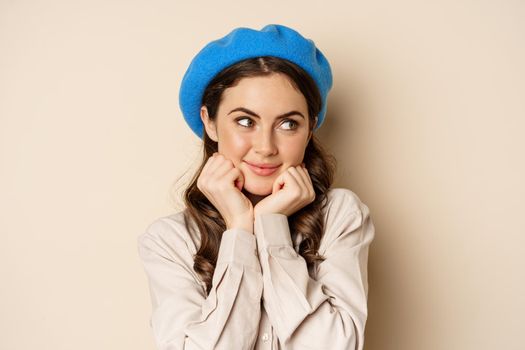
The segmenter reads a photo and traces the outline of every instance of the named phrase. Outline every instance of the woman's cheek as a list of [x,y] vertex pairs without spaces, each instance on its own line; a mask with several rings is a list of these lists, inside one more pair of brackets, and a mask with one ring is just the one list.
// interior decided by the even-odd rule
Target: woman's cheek
[[247,150],[249,147],[249,136],[247,135],[240,135],[236,134],[230,139],[232,140],[232,144],[235,148],[237,150]]

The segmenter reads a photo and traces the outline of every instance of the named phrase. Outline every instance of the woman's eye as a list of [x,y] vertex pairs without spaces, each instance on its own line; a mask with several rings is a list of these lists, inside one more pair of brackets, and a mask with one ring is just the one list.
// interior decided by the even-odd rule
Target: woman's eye
[[[250,118],[246,117],[242,117],[235,120],[240,125],[245,128],[248,128],[252,126],[253,120]],[[297,128],[298,124],[299,123],[292,119],[285,119],[282,124],[289,124],[289,127],[285,128],[285,130],[293,130]],[[245,122],[240,122],[243,121]]]
[[[236,120],[238,122],[242,120],[245,120],[249,122],[250,123],[253,121],[249,118],[243,117],[244,118],[240,118]],[[244,127],[248,127],[251,125],[247,125],[239,124],[242,125]]]
[[298,123],[294,120],[292,119],[288,119],[284,121],[283,124],[291,122],[292,127],[286,130],[292,130],[296,128]]

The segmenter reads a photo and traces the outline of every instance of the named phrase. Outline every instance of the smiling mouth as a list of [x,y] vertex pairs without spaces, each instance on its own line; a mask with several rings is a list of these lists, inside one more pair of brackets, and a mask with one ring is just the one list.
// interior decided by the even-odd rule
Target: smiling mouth
[[272,174],[277,171],[280,166],[278,166],[270,168],[264,168],[258,167],[247,162],[246,163],[252,172],[258,175],[263,176],[268,176]]
[[267,169],[267,168],[271,169],[276,168],[280,166],[280,164],[276,165],[272,165],[267,163],[268,164],[258,163],[251,163],[247,161],[244,161],[248,164],[259,168]]

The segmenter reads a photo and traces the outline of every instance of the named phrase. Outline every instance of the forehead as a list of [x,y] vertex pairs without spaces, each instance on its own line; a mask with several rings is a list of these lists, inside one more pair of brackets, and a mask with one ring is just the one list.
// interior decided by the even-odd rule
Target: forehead
[[220,109],[229,109],[226,113],[230,110],[237,107],[244,107],[258,110],[262,113],[264,111],[280,113],[286,112],[290,109],[297,109],[306,112],[307,108],[306,100],[300,91],[294,86],[292,82],[286,75],[280,74],[272,74],[267,76],[248,77],[240,79],[235,86],[225,89],[222,96]]

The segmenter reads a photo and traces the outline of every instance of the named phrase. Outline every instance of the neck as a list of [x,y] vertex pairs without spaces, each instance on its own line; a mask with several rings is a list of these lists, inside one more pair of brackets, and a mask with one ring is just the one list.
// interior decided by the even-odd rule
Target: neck
[[245,195],[251,202],[254,207],[259,201],[266,197],[266,195],[259,195],[253,194],[243,189],[242,191]]

